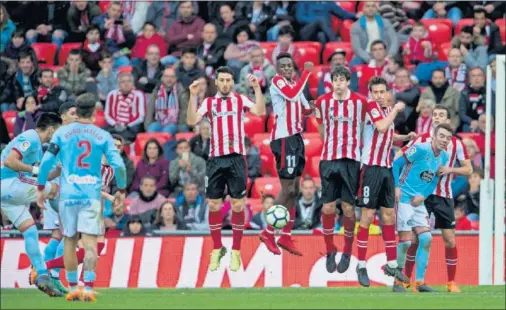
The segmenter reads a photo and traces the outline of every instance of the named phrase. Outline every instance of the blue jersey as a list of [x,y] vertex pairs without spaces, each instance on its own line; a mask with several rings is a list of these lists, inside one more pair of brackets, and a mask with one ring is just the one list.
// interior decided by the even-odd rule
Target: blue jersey
[[32,129],[24,132],[19,135],[6,146],[2,153],[0,161],[0,174],[1,180],[18,177],[19,176],[30,176],[33,174],[26,172],[20,172],[12,170],[4,165],[4,161],[11,152],[16,152],[20,155],[22,163],[29,165],[37,165],[41,161],[43,153],[42,148],[42,143],[38,134],[37,131]]
[[439,167],[445,166],[449,159],[449,154],[445,151],[441,151],[439,156],[435,156],[432,146],[430,142],[420,142],[414,144],[403,153],[403,157],[398,158],[394,163],[394,173],[395,185],[401,189],[401,195],[400,202],[409,204],[412,198],[416,196],[421,195],[427,198],[434,190],[437,185],[439,178],[437,174]]
[[117,181],[118,188],[123,189],[126,187],[126,171],[124,163],[118,151],[113,142],[112,136],[106,131],[92,124],[76,122],[59,128],[54,134],[48,150],[44,155],[41,165],[38,180],[38,185],[45,184],[49,173],[56,158],[61,164],[60,189],[60,200],[67,200],[91,199],[100,200],[102,187],[101,168],[102,167],[101,160],[103,155],[105,155],[110,166],[113,167]]

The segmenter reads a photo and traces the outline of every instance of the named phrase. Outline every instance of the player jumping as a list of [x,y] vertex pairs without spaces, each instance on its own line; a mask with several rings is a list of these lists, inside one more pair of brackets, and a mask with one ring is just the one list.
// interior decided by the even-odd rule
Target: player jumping
[[359,204],[362,208],[360,222],[357,235],[358,255],[358,263],[357,267],[358,281],[362,286],[369,287],[370,283],[366,267],[366,256],[368,244],[369,228],[374,218],[376,210],[380,210],[382,226],[382,232],[387,260],[387,264],[384,269],[385,274],[392,276],[401,281],[409,284],[409,279],[398,269],[396,247],[395,224],[395,188],[392,170],[392,160],[391,149],[393,142],[409,140],[417,136],[413,133],[405,136],[395,135],[393,122],[395,118],[404,108],[404,103],[398,103],[392,109],[386,99],[389,89],[387,81],[381,77],[373,77],[369,83],[369,90],[373,100],[367,103],[366,111],[367,111],[363,133],[364,145],[362,151],[362,165],[358,195]]
[[276,203],[287,207],[290,213],[290,221],[282,230],[282,235],[276,243],[274,237],[274,228],[270,225],[259,235],[260,239],[267,247],[269,251],[276,255],[282,254],[278,246],[295,255],[302,256],[301,252],[296,248],[291,238],[291,234],[296,214],[295,204],[299,191],[300,177],[305,167],[305,152],[304,143],[301,133],[303,129],[303,114],[308,115],[312,112],[308,102],[303,94],[303,90],[308,80],[309,75],[313,67],[313,63],[306,62],[300,79],[296,82],[292,80],[294,69],[294,63],[290,53],[280,53],[277,57],[277,74],[272,80],[270,91],[274,113],[276,117],[272,130],[270,147],[276,159],[277,169],[281,185],[281,190],[276,199]]
[[[81,300],[87,302],[96,301],[93,285],[96,279],[97,247],[97,236],[102,235],[104,230],[102,217],[101,196],[102,183],[101,178],[101,161],[102,155],[106,156],[109,163],[114,168],[120,190],[117,194],[118,200],[123,200],[126,183],[126,171],[123,160],[115,146],[111,135],[93,124],[95,105],[95,96],[87,92],[76,99],[78,122],[63,127],[54,134],[48,149],[43,158],[38,178],[39,190],[43,189],[40,185],[45,183],[53,163],[57,157],[61,165],[61,183],[59,211],[64,239],[64,256],[66,275],[69,285],[69,293],[66,300],[73,301]],[[81,233],[82,240],[85,251],[84,264],[84,289],[81,293],[77,288],[78,281],[76,248],[78,239],[78,233]],[[44,198],[40,191],[37,200],[39,207],[44,208]]]
[[[457,265],[457,250],[455,242],[455,219],[453,197],[451,187],[453,176],[449,174],[468,176],[473,172],[472,166],[462,142],[457,138],[454,135],[446,150],[450,156],[448,164],[441,168],[438,174],[441,177],[436,188],[432,194],[426,199],[425,203],[429,215],[434,212],[435,220],[435,228],[441,230],[445,246],[445,254],[447,269],[447,279],[448,277],[447,291],[457,293],[461,292],[460,288],[456,285],[455,280]],[[404,151],[415,142],[423,142],[430,141],[433,135],[434,127],[440,124],[451,124],[451,115],[449,109],[443,106],[438,105],[433,109],[432,122],[432,128],[430,132],[420,135],[417,139],[406,146],[403,150]],[[404,270],[409,279],[412,273],[415,262],[415,257],[418,246],[418,242],[412,242],[407,251],[406,261]],[[456,160],[458,160],[460,167],[456,167]]]
[[[0,168],[1,190],[1,209],[17,229],[22,233],[25,243],[25,250],[38,275],[33,282],[40,290],[51,296],[62,296],[61,292],[55,287],[50,278],[41,252],[39,248],[39,235],[33,219],[27,206],[37,200],[36,181],[34,176],[38,174],[40,168],[36,166],[42,158],[42,144],[50,141],[54,133],[62,123],[61,118],[55,113],[44,113],[39,117],[35,129],[25,131],[19,135],[7,145],[1,156]],[[41,197],[50,199],[56,196],[59,188],[56,184],[43,182],[40,188]]]
[[197,96],[200,86],[197,80],[190,85],[190,100],[187,113],[187,123],[191,126],[198,124],[203,117],[208,117],[211,125],[211,136],[209,160],[207,161],[205,184],[209,208],[209,225],[214,247],[211,254],[209,270],[214,271],[219,268],[221,259],[226,253],[226,248],[222,245],[221,234],[222,223],[221,206],[225,191],[225,185],[231,198],[232,210],[232,234],[233,240],[230,267],[230,271],[238,271],[241,265],[240,249],[245,220],[244,209],[246,192],[247,172],[245,155],[246,151],[244,140],[245,135],[244,124],[244,112],[249,109],[253,115],[263,115],[266,111],[262,92],[257,78],[252,75],[248,77],[249,82],[255,93],[255,103],[245,96],[232,92],[234,85],[233,71],[227,67],[221,67],[216,70],[216,84],[218,92],[215,96],[206,98],[197,109]]
[[[351,74],[349,70],[343,66],[339,66],[332,71],[331,75],[333,91],[318,98],[316,102],[315,113],[319,126],[320,135],[325,139],[319,167],[322,187],[322,224],[327,256],[326,267],[328,272],[332,273],[337,269],[338,273],[343,273],[349,268],[355,225],[355,215],[354,208],[359,181],[361,153],[361,127],[364,122],[367,100],[360,95],[349,90]],[[336,202],[340,198],[344,217],[344,228],[345,244],[339,265],[336,266],[335,258],[337,251],[333,241],[333,235],[335,224]]]
[[[446,124],[440,124],[434,130],[434,136],[430,142],[417,142],[410,147],[399,157],[394,161],[393,168],[396,190],[396,202],[398,202],[397,227],[399,236],[398,255],[399,265],[403,265],[410,241],[417,238],[420,244],[416,256],[417,263],[416,282],[416,292],[434,292],[436,291],[424,283],[424,279],[429,257],[432,238],[430,230],[429,217],[424,201],[435,189],[439,181],[438,170],[449,162],[449,156],[446,150],[452,138],[452,128]],[[399,286],[394,286],[394,290],[398,290]]]

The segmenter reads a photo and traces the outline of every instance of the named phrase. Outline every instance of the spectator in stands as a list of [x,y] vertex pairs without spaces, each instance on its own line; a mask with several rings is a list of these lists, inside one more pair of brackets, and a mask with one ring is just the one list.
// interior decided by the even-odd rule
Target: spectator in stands
[[165,201],[160,207],[157,212],[156,217],[153,223],[153,229],[162,231],[166,232],[167,231],[186,230],[188,229],[180,217],[178,213],[178,208],[175,207],[173,203],[169,201]]
[[40,72],[40,84],[37,90],[37,100],[40,105],[39,109],[43,112],[49,112],[58,113],[60,107],[63,103],[67,101],[68,96],[66,90],[61,86],[54,85],[54,72],[50,69],[42,69]]
[[258,47],[259,43],[253,40],[254,39],[253,35],[248,27],[244,26],[245,27],[238,27],[234,35],[234,39],[233,44],[229,44],[226,49],[224,55],[225,60],[227,60],[227,64],[234,72],[234,76],[237,82],[239,81],[240,71],[245,65],[251,61],[251,52],[254,47]]
[[321,77],[318,86],[318,96],[320,96],[331,91],[332,91],[332,86],[331,73],[333,69],[339,66],[346,66],[346,53],[343,49],[338,49],[332,53],[328,58],[329,66],[322,69],[321,73]]
[[124,20],[130,25],[132,30],[135,35],[142,31],[143,26],[146,21],[146,18],[149,5],[148,1],[125,0],[121,0],[121,14]]
[[408,35],[412,30],[413,26],[409,22],[407,15],[403,6],[403,2],[395,1],[381,1],[378,5],[378,11],[382,18],[390,21],[394,29],[398,33],[399,41],[403,42],[407,41]]
[[[154,24],[156,28],[158,33],[164,38],[169,28],[176,20],[179,14],[178,9],[180,2],[178,1],[154,1],[149,5],[147,13],[146,21],[150,22]],[[196,1],[192,2],[193,7],[193,11],[197,16],[198,12],[198,5]]]
[[80,52],[82,56],[82,60],[85,65],[90,71],[93,78],[95,78],[101,69],[99,64],[100,58],[102,53],[106,51],[106,47],[102,43],[100,40],[100,30],[97,25],[92,25],[87,29],[86,36],[86,40],[84,41]]
[[186,139],[182,139],[177,142],[176,147],[177,159],[171,161],[169,169],[169,180],[176,195],[183,191],[183,187],[189,182],[198,182],[199,189],[200,193],[205,191],[204,180],[206,168],[206,162],[200,157],[192,153],[188,142]]
[[261,165],[262,165],[260,156],[258,148],[252,145],[251,139],[249,137],[245,137],[246,156],[248,172],[248,178],[253,179],[254,179],[261,176]]
[[486,11],[483,7],[474,9],[473,18],[474,23],[473,26],[473,36],[477,38],[484,37],[484,45],[488,46],[488,54],[492,54],[498,51],[502,46],[502,40],[499,27],[495,23],[491,21],[487,21],[486,15]]
[[[387,53],[386,46],[384,42],[380,40],[375,40],[377,41],[372,42],[370,48],[372,57],[367,66],[364,66],[361,71],[361,75],[358,79],[358,92],[363,95],[367,96],[369,92],[368,87],[369,82],[372,77],[377,76],[382,76],[384,71],[385,71],[389,61],[387,57]],[[353,79],[355,79],[355,72]]]
[[473,131],[478,129],[478,119],[480,115],[485,113],[486,101],[485,72],[479,67],[470,69],[469,74],[469,86],[461,92],[459,107],[459,114],[462,126],[461,127],[461,131]]
[[26,97],[31,96],[35,97],[37,93],[37,89],[39,85],[39,75],[38,71],[35,66],[34,61],[32,54],[22,52],[19,54],[18,61],[18,70],[15,76],[11,81],[13,85],[13,94],[16,104],[17,109],[21,111],[23,103]]
[[105,102],[109,93],[118,88],[118,72],[113,67],[113,60],[112,55],[108,52],[102,52],[100,55],[99,65],[101,70],[99,72],[96,78],[98,95],[99,99],[103,102]]
[[196,48],[192,47],[187,47],[183,49],[182,54],[181,61],[178,63],[176,63],[176,73],[177,79],[185,89],[189,87],[191,83],[195,78],[205,75],[205,73],[200,67],[198,62]]
[[17,69],[15,62],[10,59],[1,56],[0,61],[0,112],[4,112],[8,110],[15,110],[17,106],[13,103],[8,102],[14,102],[14,99],[12,98],[13,90],[14,92],[12,81]]
[[131,54],[132,64],[137,65],[146,56],[148,47],[152,45],[158,46],[161,59],[167,55],[167,47],[164,38],[160,34],[156,33],[155,27],[152,23],[148,21],[144,25],[142,33],[137,36],[135,44],[132,49]]
[[29,44],[37,42],[51,42],[59,47],[62,45],[67,33],[67,13],[69,6],[69,2],[63,1],[42,1],[36,3],[36,15],[31,17],[36,19],[35,28],[27,31],[26,38]]
[[131,196],[138,196],[133,192],[139,192],[141,185],[141,180],[147,176],[151,176],[155,182],[155,190],[161,195],[165,197],[169,197],[169,192],[167,188],[169,176],[169,163],[163,156],[163,149],[160,143],[154,137],[146,142],[142,156],[142,158],[138,163],[134,173],[133,180],[130,188]]
[[144,125],[148,132],[165,132],[173,135],[178,132],[183,132],[188,130],[186,122],[187,105],[184,105],[181,97],[184,90],[180,83],[177,82],[176,73],[173,68],[165,68],[161,77],[161,83],[155,88],[148,101],[146,117]]
[[[478,119],[478,128],[473,132],[481,133],[484,137],[486,133],[486,121],[487,115],[485,114],[481,114]],[[491,127],[490,129],[491,133],[491,137],[492,151],[493,153],[495,148],[494,146],[495,134],[494,127],[495,125],[494,120],[494,116],[491,116]]]
[[117,230],[122,231],[126,225],[130,218],[129,214],[125,214],[125,205],[120,203],[116,203],[113,207],[113,214],[108,217],[104,218],[104,222],[106,230]]
[[332,28],[331,15],[343,20],[346,19],[356,20],[355,15],[346,11],[334,2],[330,1],[301,1],[296,3],[296,17],[297,21],[302,27],[300,31],[302,41],[313,41],[315,37],[320,42],[324,44],[328,42],[332,42],[337,41],[337,35]]
[[432,61],[434,56],[433,51],[434,50],[433,45],[423,23],[419,22],[414,22],[413,29],[405,46],[404,45],[403,54],[405,56],[409,56],[410,63],[416,65],[423,62],[428,62]]
[[293,57],[295,64],[299,60],[300,54],[293,43],[295,36],[295,32],[291,25],[286,25],[279,28],[278,39],[278,43],[274,49],[271,58],[271,62],[275,67],[276,63],[276,59],[279,54],[283,52],[288,53]]
[[207,161],[209,157],[210,147],[210,123],[206,120],[202,120],[198,126],[198,134],[193,137],[190,141],[191,152]]
[[468,71],[467,65],[463,62],[463,58],[460,49],[454,47],[449,50],[448,55],[448,65],[445,69],[445,75],[450,85],[458,91],[461,92],[465,87],[467,83],[467,69]]
[[473,36],[473,26],[464,26],[461,30],[461,32],[452,39],[452,47],[460,49],[461,53],[464,58],[464,63],[470,68],[476,67],[480,67],[485,68],[488,62],[487,48],[484,44],[484,40],[483,36]]
[[34,63],[35,67],[37,67],[37,58],[35,53],[31,46],[26,42],[25,37],[24,30],[20,29],[16,29],[13,34],[11,40],[7,45],[2,55],[2,56],[16,61],[19,59],[19,54],[23,53],[31,55],[32,62]]
[[311,229],[313,224],[313,219],[315,210],[320,206],[320,200],[316,193],[316,185],[313,179],[309,177],[304,179],[301,185],[300,194],[297,199],[295,206],[296,206],[296,218],[294,224],[295,229]]
[[95,18],[101,15],[101,11],[98,5],[93,2],[83,1],[73,1],[68,10],[67,17],[68,24],[70,29],[67,39],[70,42],[83,42],[86,36],[86,32],[88,28],[92,23]]
[[254,214],[253,217],[250,222],[250,227],[253,229],[258,230],[262,230],[266,228],[267,227],[267,223],[265,214],[269,208],[271,208],[275,203],[275,198],[272,194],[267,194],[262,197],[262,210],[264,211]]
[[3,53],[6,47],[10,41],[11,37],[14,32],[16,28],[16,27],[13,21],[11,20],[9,15],[4,5],[0,4],[0,53]]
[[145,113],[145,95],[140,91],[134,89],[133,75],[129,72],[121,72],[118,77],[119,89],[113,91],[108,94],[105,107],[105,118],[108,124],[107,130],[112,134],[117,134],[123,137],[126,141],[133,142],[137,134],[141,131],[141,126],[144,121]]
[[472,230],[472,226],[471,223],[465,214],[465,206],[461,204],[460,204],[455,207],[454,212],[456,224],[455,225],[455,230],[462,231],[467,231]]
[[204,196],[199,193],[200,179],[199,181],[191,179],[184,185],[184,191],[176,198],[175,205],[178,210],[177,212],[183,220],[185,226],[192,230],[200,231],[208,229],[208,207]]
[[463,143],[469,158],[471,161],[473,168],[476,169],[476,168],[483,169],[483,156],[480,152],[479,148],[475,140],[474,140],[470,138],[466,138],[462,139],[462,143]]
[[128,66],[130,62],[129,62],[128,58],[124,57],[126,53],[125,48],[128,49],[133,47],[136,37],[127,20],[122,18],[121,11],[121,2],[111,2],[106,13],[100,16],[94,18],[93,23],[99,26],[99,27],[104,34],[105,40],[105,45],[107,46],[107,50],[113,54],[115,61],[115,67]]
[[[224,2],[219,4],[220,5],[219,10],[220,16],[220,20],[215,23],[220,34],[219,38],[218,40],[222,41],[223,39],[223,44],[227,45],[228,43],[233,42],[236,38],[237,28],[244,28],[245,26],[249,28],[249,24],[248,20],[240,18],[235,18],[235,13],[232,7],[229,3]],[[253,35],[249,38],[253,39]]]
[[[154,217],[155,212],[152,211],[157,209],[167,200],[162,194],[157,191],[157,181],[155,177],[148,174],[141,178],[140,187],[138,191],[138,196],[133,199],[131,203],[129,213],[132,215],[139,215],[143,218],[149,218]],[[147,222],[144,219],[143,222]]]
[[[416,125],[416,113],[413,113],[418,103],[421,93],[420,88],[412,83],[409,71],[405,68],[399,68],[396,73],[395,81],[392,88],[395,98],[395,102],[403,102],[406,106],[404,112],[397,116],[395,124],[401,134],[406,134],[414,130]],[[412,112],[414,117],[410,118]]]
[[448,1],[444,2],[440,1],[427,1],[426,4],[432,6],[432,8],[426,11],[423,17],[424,19],[429,18],[447,18],[451,19],[454,27],[458,24],[458,23],[463,17],[462,10],[458,6],[458,1]]
[[37,120],[40,116],[43,113],[39,111],[40,106],[38,104],[34,95],[28,95],[24,100],[23,104],[20,109],[20,111],[16,117],[14,128],[14,135],[15,137],[27,130],[31,129],[35,129]]
[[125,226],[121,236],[128,237],[143,236],[150,235],[149,231],[144,224],[141,218],[142,217],[136,216],[138,215],[134,215],[129,217],[129,219],[126,226]]
[[270,6],[273,13],[271,23],[274,24],[267,32],[267,41],[272,42],[277,42],[280,29],[285,26],[290,26],[295,27],[296,7],[296,2],[288,1],[269,1],[268,5]]
[[504,18],[504,13],[506,9],[506,3],[502,1],[470,1],[466,2],[467,6],[467,12],[466,17],[471,17],[476,9],[484,9],[486,13],[487,17],[493,20]]
[[239,18],[243,18],[249,21],[249,27],[251,31],[254,35],[254,39],[258,41],[265,41],[266,39],[267,30],[271,26],[273,14],[272,7],[263,1],[255,0],[257,1],[243,2],[238,2],[235,8],[235,15]]
[[350,67],[356,65],[370,62],[372,58],[371,51],[372,43],[378,40],[380,40],[384,42],[388,51],[388,56],[395,57],[398,52],[399,46],[397,35],[391,23],[379,15],[376,2],[371,1],[369,2],[364,2],[363,11],[363,15],[352,25],[351,32],[351,40],[353,51],[355,55],[350,63]]
[[149,96],[153,91],[156,86],[159,82],[162,76],[164,68],[160,61],[160,48],[156,45],[151,45],[146,49],[145,59],[143,60],[134,67],[133,74],[136,89],[140,90]]
[[179,19],[172,23],[167,32],[165,39],[168,46],[171,59],[164,59],[164,64],[171,65],[175,63],[182,54],[183,49],[187,47],[194,47],[199,45],[202,39],[201,36],[205,22],[199,17],[194,14],[192,1],[182,1],[179,5]]
[[489,64],[491,68],[492,78],[491,82],[490,80],[492,87],[492,89],[495,93],[496,89],[496,55],[490,55],[489,58]]
[[[135,171],[134,162],[129,158],[124,149],[125,143],[124,139],[118,135],[112,135],[114,143],[120,154],[124,162],[126,169],[126,189],[130,188],[133,178]],[[114,177],[110,184],[111,188],[112,195],[118,191],[116,180]]]
[[428,132],[431,130],[432,122],[432,113],[435,106],[435,103],[433,99],[424,99],[420,98],[416,111],[419,115],[416,122],[415,134],[423,134]]
[[87,82],[93,83],[93,78],[91,78],[91,73],[89,69],[87,69],[85,65],[82,61],[82,57],[79,50],[75,49],[68,54],[66,63],[64,67],[58,70],[57,74],[60,86],[64,88],[70,98],[74,98],[87,91]]
[[212,77],[214,74],[214,70],[221,66],[225,65],[224,55],[225,47],[224,45],[217,42],[217,32],[216,25],[209,23],[204,26],[202,33],[202,44],[198,46],[197,52],[197,56],[205,62],[205,71],[208,77]]
[[472,174],[468,178],[468,190],[462,195],[457,198],[458,201],[465,203],[465,212],[469,220],[474,221],[479,220],[480,206],[480,183],[483,178],[483,171],[479,169],[475,169]]
[[[215,96],[217,91],[214,81],[210,78],[204,75],[200,75],[195,78],[191,81],[199,81],[199,91],[197,97],[198,106],[203,102],[205,98]],[[181,98],[181,104],[184,106],[188,106],[190,97],[189,88],[186,88]]]
[[432,72],[432,79],[429,83],[429,87],[425,88],[420,97],[420,102],[427,100],[431,100],[437,104],[445,107],[449,109],[451,113],[451,119],[453,128],[456,129],[459,127],[460,121],[459,116],[459,112],[460,92],[454,88],[450,86],[448,81],[446,78],[444,69],[437,69]]
[[276,74],[276,70],[265,57],[264,53],[262,48],[258,46],[251,48],[250,57],[250,63],[241,69],[239,78],[240,80],[240,84],[238,90],[238,92],[246,95],[251,98],[255,97],[253,89],[249,86],[248,77],[251,74],[257,77],[260,86],[264,95],[264,101],[267,106],[271,104],[270,94],[269,90],[272,79]]

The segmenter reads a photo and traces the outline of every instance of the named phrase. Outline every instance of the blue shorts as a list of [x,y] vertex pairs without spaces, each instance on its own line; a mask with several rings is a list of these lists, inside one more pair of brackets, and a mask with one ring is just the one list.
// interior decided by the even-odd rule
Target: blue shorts
[[97,236],[103,235],[105,231],[101,201],[96,199],[67,199],[65,200],[60,200],[59,207],[60,221],[61,228],[64,236],[69,237],[75,236],[77,232]]

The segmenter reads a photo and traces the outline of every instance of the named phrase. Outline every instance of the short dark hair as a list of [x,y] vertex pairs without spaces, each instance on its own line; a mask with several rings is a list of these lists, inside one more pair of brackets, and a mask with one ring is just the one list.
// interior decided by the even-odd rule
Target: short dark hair
[[113,140],[117,140],[121,142],[122,144],[123,145],[125,141],[123,137],[122,136],[117,134],[113,134],[112,136]]
[[351,73],[348,68],[347,68],[344,66],[338,66],[332,70],[331,75],[331,80],[334,80],[334,77],[338,77],[340,76],[344,77],[347,81],[350,81],[351,77]]
[[148,179],[151,180],[153,180],[155,183],[155,185],[157,181],[155,177],[149,174],[145,175],[141,178],[141,180],[140,184],[143,184],[144,181]]
[[149,144],[153,143],[157,145],[159,155],[158,153],[159,158],[163,157],[164,151],[163,153],[163,148],[160,143],[156,138],[152,138],[148,140],[144,146],[144,149],[142,155],[142,159],[143,161],[147,161],[148,160],[147,155],[147,149],[149,145]]
[[473,26],[469,25],[462,27],[461,32],[462,34],[462,32],[467,33],[472,35],[473,33]]
[[72,108],[76,107],[76,104],[74,102],[70,101],[63,103],[59,108],[59,114],[62,115],[66,113]]
[[346,57],[346,51],[340,48],[336,49],[328,58],[327,61],[330,62],[331,62],[333,57],[336,55],[343,55],[341,56]]
[[371,50],[373,46],[379,44],[383,45],[383,46],[386,50],[386,45],[383,41],[378,39],[379,40],[375,40],[371,43],[370,48],[371,46]]
[[441,68],[437,68],[433,70],[432,75],[436,72],[440,72],[441,73],[446,77],[446,74],[444,69]]
[[186,139],[179,139],[176,143],[175,147],[177,148],[180,144],[187,143],[188,143],[190,142]]
[[88,119],[92,117],[95,109],[96,104],[96,100],[95,96],[91,93],[86,93],[79,95],[76,99],[76,113],[79,118],[83,118]]
[[278,37],[284,35],[291,35],[293,39],[294,37],[295,39],[295,32],[292,26],[290,25],[285,25],[280,28],[278,33]]
[[71,55],[77,55],[81,56],[81,51],[78,49],[74,49],[70,50],[70,51],[68,55],[70,56]]
[[276,60],[279,60],[284,58],[288,58],[292,60],[293,63],[293,58],[291,54],[287,52],[280,52],[276,58]]
[[99,61],[102,61],[107,58],[111,58],[113,57],[111,53],[106,51],[103,51],[100,55]]
[[475,9],[474,7],[473,14],[473,18],[475,14],[480,14],[482,13],[486,15],[486,10],[482,7],[476,7]]
[[274,195],[270,194],[266,194],[262,196],[262,201],[263,203],[266,199],[270,198],[274,200],[275,200],[275,199]]
[[369,91],[372,91],[372,87],[376,85],[384,85],[387,91],[390,89],[388,85],[388,82],[383,77],[379,76],[375,76],[370,79],[368,89],[369,87]]
[[19,28],[15,30],[12,35],[11,38],[16,38],[20,37],[25,38],[25,30],[20,28]]
[[147,21],[143,24],[143,28],[142,26],[143,30],[145,26],[148,25],[149,25],[155,28],[156,31],[156,26],[151,21]]
[[248,39],[250,40],[254,39],[254,36],[252,32],[248,26],[243,26],[236,28],[236,29],[233,34],[233,41],[236,45],[238,43],[237,38],[238,35],[242,32],[246,32],[247,36],[248,34]]
[[187,47],[186,47],[182,49],[181,55],[187,54],[188,53],[192,54],[197,55],[197,49],[195,47],[191,46]]
[[40,79],[42,77],[45,72],[49,72],[53,75],[54,75],[54,71],[53,70],[48,68],[43,68],[45,69],[41,69],[39,75]]
[[435,129],[434,130],[434,135],[435,135],[442,129],[444,129],[448,131],[453,134],[453,129],[450,124],[446,124],[445,123],[437,125]]
[[45,113],[41,114],[41,115],[37,121],[36,126],[36,128],[41,130],[43,131],[50,127],[60,126],[62,124],[62,120],[60,116],[58,114],[50,112],[51,113]]
[[451,113],[450,109],[442,105],[437,104],[437,105],[434,106],[433,111],[438,110],[442,110],[446,111],[447,117],[449,119],[451,119]]
[[18,62],[22,60],[22,59],[29,58],[30,58],[31,61],[34,62],[34,59],[32,54],[24,51],[22,52],[20,52],[18,56]]
[[217,79],[220,73],[228,74],[232,75],[232,78],[234,78],[234,72],[230,67],[226,66],[220,66],[216,71],[216,77]]
[[252,145],[251,139],[248,137],[244,137],[245,147],[251,147]]
[[97,25],[93,24],[89,26],[88,27],[86,31],[86,35],[87,34],[92,31],[98,31],[100,35],[100,29]]
[[415,24],[414,22],[413,27],[424,27],[425,29],[425,25],[420,21],[415,21]]

